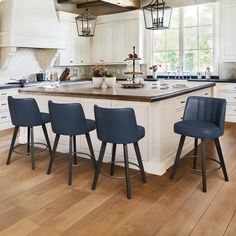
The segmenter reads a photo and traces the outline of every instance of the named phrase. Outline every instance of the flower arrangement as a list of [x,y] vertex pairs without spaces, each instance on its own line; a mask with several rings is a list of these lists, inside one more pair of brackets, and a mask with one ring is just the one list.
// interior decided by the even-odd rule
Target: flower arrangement
[[106,66],[101,65],[97,65],[93,67],[92,73],[93,77],[104,77],[106,71],[107,71],[105,67]]
[[162,66],[160,64],[156,64],[149,67],[150,70],[153,70],[153,72],[156,72],[158,69],[159,68]]

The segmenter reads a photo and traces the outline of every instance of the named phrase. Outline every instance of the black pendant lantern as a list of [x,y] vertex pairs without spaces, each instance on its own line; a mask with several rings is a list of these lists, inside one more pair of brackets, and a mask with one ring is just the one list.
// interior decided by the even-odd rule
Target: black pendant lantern
[[166,4],[163,0],[153,0],[150,4],[144,7],[143,8],[143,12],[145,21],[146,29],[153,30],[158,30],[165,29],[169,28],[170,24],[171,16],[172,12],[172,8]]
[[85,10],[82,14],[81,14],[75,18],[77,27],[78,35],[82,37],[93,37],[95,32],[96,22],[96,16],[89,14],[87,6]]

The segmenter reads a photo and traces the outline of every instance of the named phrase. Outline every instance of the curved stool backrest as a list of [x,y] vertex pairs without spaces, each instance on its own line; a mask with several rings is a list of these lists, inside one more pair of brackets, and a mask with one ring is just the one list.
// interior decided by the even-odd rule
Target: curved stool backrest
[[139,139],[138,132],[138,128],[134,111],[132,108],[121,108],[116,109],[102,108],[96,105],[94,106],[95,114],[95,118],[96,122],[97,132],[98,139],[104,142],[120,144],[125,144],[137,142]]
[[12,124],[15,126],[27,127],[31,127],[35,126],[42,125],[42,119],[40,111],[36,101],[32,98],[14,98],[11,96],[8,97],[8,102]]
[[185,109],[184,116],[183,120],[205,121],[213,123],[219,127],[223,135],[224,131],[225,114],[226,106],[226,100],[224,99],[208,97],[194,96],[192,96],[188,98]]
[[85,134],[89,132],[87,125],[86,120],[82,106],[78,103],[68,104],[60,104],[54,103],[51,101],[49,101],[48,106],[49,106],[49,110],[51,121],[52,129],[54,133],[64,135],[76,135]]

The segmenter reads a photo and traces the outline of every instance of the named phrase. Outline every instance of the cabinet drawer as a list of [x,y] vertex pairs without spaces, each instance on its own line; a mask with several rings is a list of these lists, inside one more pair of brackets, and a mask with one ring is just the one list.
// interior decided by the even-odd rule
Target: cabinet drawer
[[226,99],[226,101],[230,103],[235,102],[236,102],[236,92],[231,92],[223,91],[225,92],[221,91],[219,94],[219,97],[222,98]]
[[235,115],[236,117],[236,105],[232,105],[230,104],[229,106],[229,103],[226,107],[226,115]]
[[235,91],[236,93],[236,83],[228,83],[226,84],[219,84],[217,85],[219,93],[221,90],[233,91],[231,92]]
[[0,112],[3,111],[8,110],[8,103],[6,99],[2,100],[0,100]]
[[176,99],[176,108],[177,110],[181,108],[185,107],[185,105],[187,100],[187,96],[186,96]]
[[7,110],[6,112],[1,112],[0,115],[0,124],[5,123],[11,122],[10,114]]

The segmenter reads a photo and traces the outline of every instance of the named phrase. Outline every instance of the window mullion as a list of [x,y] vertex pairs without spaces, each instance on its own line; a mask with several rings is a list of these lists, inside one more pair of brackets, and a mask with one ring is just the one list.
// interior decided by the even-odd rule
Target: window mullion
[[179,64],[180,68],[184,68],[184,32],[183,15],[183,10],[181,7],[179,10]]

